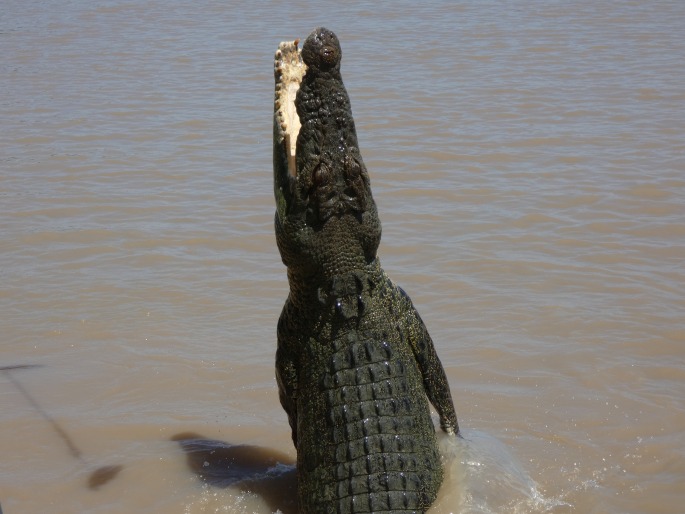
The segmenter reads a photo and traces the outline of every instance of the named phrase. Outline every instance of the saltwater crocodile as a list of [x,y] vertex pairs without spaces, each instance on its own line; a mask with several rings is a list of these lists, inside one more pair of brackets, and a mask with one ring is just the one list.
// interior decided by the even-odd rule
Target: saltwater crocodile
[[436,408],[443,431],[458,436],[459,428],[446,376],[429,334],[407,294],[386,276],[377,257],[381,226],[369,184],[369,176],[360,154],[349,99],[340,74],[341,48],[335,33],[319,27],[307,38],[300,51],[297,41],[281,42],[275,56],[274,183],[276,202],[275,230],[278,247],[288,275],[290,292],[277,325],[276,375],[281,403],[287,413],[297,454],[299,500],[301,513],[424,512],[433,502],[444,476],[428,401]]

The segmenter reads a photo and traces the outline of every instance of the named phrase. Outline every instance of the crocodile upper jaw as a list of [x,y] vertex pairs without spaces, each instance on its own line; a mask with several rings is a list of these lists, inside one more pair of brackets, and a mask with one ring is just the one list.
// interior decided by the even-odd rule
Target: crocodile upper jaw
[[300,50],[297,40],[280,43],[274,59],[275,90],[273,147],[274,189],[276,201],[276,237],[282,259],[293,277],[327,277],[365,267],[375,259],[381,235],[381,228],[371,191],[369,178],[358,148],[357,138],[348,95],[340,74],[341,50],[336,35],[326,29],[320,28],[311,33]]

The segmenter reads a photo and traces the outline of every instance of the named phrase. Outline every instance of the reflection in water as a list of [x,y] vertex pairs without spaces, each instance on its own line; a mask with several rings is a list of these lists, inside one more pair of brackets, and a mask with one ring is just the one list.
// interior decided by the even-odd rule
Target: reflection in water
[[278,510],[284,514],[297,514],[296,473],[295,463],[289,456],[272,449],[250,445],[236,445],[217,440],[207,439],[196,433],[186,432],[174,435],[170,440],[177,441],[187,456],[187,464],[206,484],[222,488],[233,486],[243,491],[253,493],[262,497],[270,507],[272,512]]

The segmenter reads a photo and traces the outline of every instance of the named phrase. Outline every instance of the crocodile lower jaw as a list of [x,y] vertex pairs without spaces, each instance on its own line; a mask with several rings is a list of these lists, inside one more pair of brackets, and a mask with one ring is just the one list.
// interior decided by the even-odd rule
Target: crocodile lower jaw
[[296,151],[297,139],[301,126],[300,120],[295,107],[295,100],[302,80],[306,72],[307,67],[302,60],[301,51],[298,47],[299,39],[292,41],[285,41],[280,43],[274,59],[274,71],[276,80],[275,99],[275,111],[280,129],[281,144],[287,156],[288,172],[291,177],[296,177],[297,173],[296,166]]

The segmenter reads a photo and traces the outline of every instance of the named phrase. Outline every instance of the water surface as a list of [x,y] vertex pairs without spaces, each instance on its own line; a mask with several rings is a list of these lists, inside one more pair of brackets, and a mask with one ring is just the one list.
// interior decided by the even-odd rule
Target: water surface
[[[360,2],[162,2],[5,0],[0,18],[0,208],[0,367],[34,363],[42,367],[0,373],[0,503],[5,514],[92,512],[265,513],[281,508],[249,490],[207,484],[192,471],[175,435],[192,432],[214,441],[258,445],[294,457],[286,418],[278,402],[274,374],[275,326],[288,286],[274,240],[271,172],[272,60],[278,41],[306,36],[318,24],[334,29],[343,43],[343,70],[384,231],[379,255],[388,274],[411,295],[434,339],[449,378],[465,441],[443,441],[448,475],[434,513],[678,513],[685,502],[685,403],[685,73],[684,2],[376,2],[372,7]],[[119,475],[94,490],[87,487],[90,472],[107,465],[122,465]],[[75,456],[50,419],[67,434],[80,455]]]

